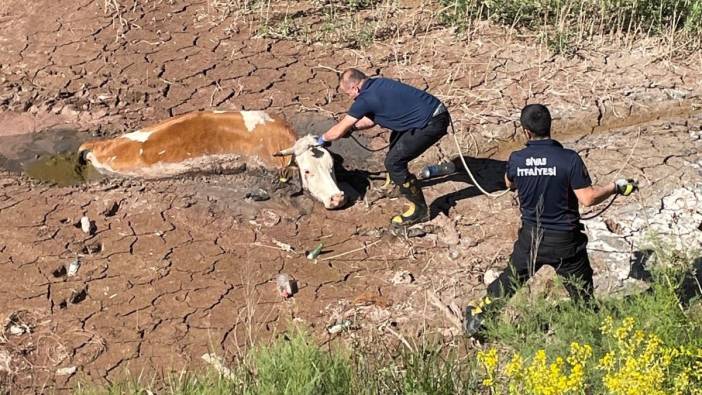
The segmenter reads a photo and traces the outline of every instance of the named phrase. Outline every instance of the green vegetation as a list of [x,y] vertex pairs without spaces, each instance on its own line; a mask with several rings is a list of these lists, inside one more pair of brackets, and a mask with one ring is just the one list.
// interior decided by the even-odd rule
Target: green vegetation
[[128,380],[105,389],[90,387],[80,388],[77,393],[124,393],[145,394],[151,391],[174,394],[321,394],[453,394],[457,393],[564,394],[621,394],[638,393],[661,394],[702,394],[702,300],[690,297],[702,293],[702,287],[696,279],[694,265],[700,266],[697,252],[682,252],[655,240],[649,250],[656,269],[651,272],[651,287],[645,292],[622,298],[602,298],[593,306],[582,306],[569,301],[551,302],[541,297],[529,299],[523,291],[511,301],[505,313],[488,322],[484,348],[470,348],[464,338],[448,343],[423,337],[418,344],[405,343],[397,349],[379,349],[377,344],[354,344],[350,351],[344,348],[323,349],[304,331],[296,329],[269,344],[253,348],[232,369],[231,377],[225,378],[215,372],[200,374],[188,373],[158,381]]
[[697,31],[702,27],[702,1],[698,0],[440,0],[446,8],[443,14],[444,20],[449,23],[463,26],[475,19],[487,19],[513,26],[523,26],[535,28],[546,26],[566,25],[575,27],[583,23],[597,30],[590,30],[591,33],[610,32],[630,32],[634,31],[656,33],[666,33],[670,28]]
[[396,32],[397,27],[391,20],[392,15],[396,8],[393,0],[346,0],[344,1],[314,1],[312,9],[306,11],[304,15],[290,16],[287,11],[274,11],[262,17],[262,22],[258,28],[258,35],[262,37],[290,39],[300,41],[307,44],[322,43],[352,48],[365,48],[377,40]]
[[441,18],[444,24],[457,27],[461,31],[470,30],[476,21],[488,20],[511,27],[526,28],[538,32],[543,42],[556,52],[571,52],[576,43],[592,37],[611,34],[635,37],[641,35],[664,36],[673,41],[673,36],[680,36],[674,45],[695,48],[699,45],[699,37],[702,30],[702,0],[441,0],[442,7]]

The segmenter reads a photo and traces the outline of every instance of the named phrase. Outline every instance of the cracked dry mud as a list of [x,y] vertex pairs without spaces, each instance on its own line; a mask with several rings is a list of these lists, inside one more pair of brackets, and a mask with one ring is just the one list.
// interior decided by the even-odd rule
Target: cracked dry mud
[[[379,200],[367,208],[361,199],[342,211],[327,211],[307,197],[290,197],[291,190],[273,191],[272,175],[259,172],[221,176],[199,176],[155,182],[109,180],[78,187],[53,187],[35,183],[16,173],[0,173],[0,266],[4,278],[0,301],[4,332],[0,338],[0,378],[19,393],[69,389],[81,381],[104,383],[132,374],[159,374],[202,367],[201,355],[210,352],[230,360],[256,340],[266,340],[295,322],[305,322],[321,340],[327,339],[326,326],[349,317],[360,330],[337,337],[360,336],[392,324],[404,336],[422,336],[425,330],[449,336],[458,332],[450,313],[484,292],[483,273],[505,267],[519,223],[516,202],[510,195],[494,200],[479,194],[462,174],[426,183],[426,193],[436,215],[432,222],[439,231],[421,238],[396,238],[378,231],[399,208],[400,201]],[[139,2],[123,10],[123,21],[105,12],[100,1],[24,2],[9,0],[0,5],[0,137],[0,164],[7,166],[66,145],[72,137],[51,143],[30,136],[56,136],[71,128],[99,135],[113,135],[184,112],[213,107],[274,110],[291,120],[300,133],[321,132],[350,103],[337,92],[335,70],[355,65],[428,88],[449,105],[465,152],[480,182],[494,187],[509,151],[520,145],[516,117],[525,102],[547,102],[556,118],[554,136],[581,153],[595,181],[606,182],[621,174],[641,180],[641,191],[629,199],[619,198],[608,212],[587,224],[598,294],[609,293],[630,283],[629,259],[643,245],[641,231],[649,222],[664,234],[682,234],[689,248],[700,248],[700,224],[702,69],[698,57],[670,58],[656,52],[656,46],[645,40],[627,54],[604,45],[598,50],[580,50],[574,58],[552,56],[535,42],[516,42],[499,31],[482,28],[473,39],[459,40],[443,28],[375,44],[362,51],[255,37],[255,21],[234,15],[220,21],[207,13],[207,2]],[[347,140],[335,145],[348,169],[382,171],[382,156],[367,154]],[[283,271],[298,280],[299,292],[285,301],[276,294],[274,280]],[[452,141],[446,138],[411,167],[456,154]],[[255,186],[264,187],[274,198],[265,202],[246,201],[243,196]],[[373,147],[383,147],[387,135],[375,130],[364,134]],[[304,255],[322,240],[326,249],[315,264]],[[95,234],[86,234],[77,225],[84,214],[94,221]],[[81,267],[70,277],[68,265],[78,256]],[[292,245],[293,252],[282,251],[279,243]],[[324,259],[353,250],[352,254]]]

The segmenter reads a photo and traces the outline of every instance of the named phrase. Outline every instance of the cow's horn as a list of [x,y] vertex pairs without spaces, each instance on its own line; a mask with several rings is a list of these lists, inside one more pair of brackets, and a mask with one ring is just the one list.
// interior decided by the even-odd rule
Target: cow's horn
[[277,152],[272,155],[276,157],[286,156],[290,156],[294,154],[293,147],[286,149]]
[[87,161],[87,156],[90,152],[89,150],[85,149],[78,152],[78,161],[79,165],[84,166],[87,164],[88,160]]

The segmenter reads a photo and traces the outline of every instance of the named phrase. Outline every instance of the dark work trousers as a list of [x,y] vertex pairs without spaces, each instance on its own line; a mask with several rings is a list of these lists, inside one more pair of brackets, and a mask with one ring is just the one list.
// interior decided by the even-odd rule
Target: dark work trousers
[[[503,273],[488,286],[488,294],[491,298],[506,299],[510,297],[532,276],[544,265],[551,265],[559,276],[565,279],[565,286],[571,298],[575,301],[589,302],[593,295],[593,271],[590,264],[586,249],[588,238],[581,230],[575,230],[568,232],[555,231],[542,229],[541,238],[537,237],[536,227],[523,224],[516,241],[509,265]],[[537,254],[532,254],[532,250],[537,250]],[[532,247],[538,245],[538,250]]]
[[446,134],[450,121],[450,115],[447,111],[433,117],[425,127],[420,129],[414,129],[400,132],[396,131],[392,132],[390,138],[390,148],[384,162],[385,166],[389,173],[391,180],[397,185],[401,185],[407,181],[410,176],[408,168],[408,163],[419,156],[439,140]]

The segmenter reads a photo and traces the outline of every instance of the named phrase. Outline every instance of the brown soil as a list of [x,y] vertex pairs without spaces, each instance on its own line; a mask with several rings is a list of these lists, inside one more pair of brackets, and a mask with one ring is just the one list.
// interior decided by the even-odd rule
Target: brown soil
[[[275,190],[274,176],[261,172],[151,182],[108,180],[76,187],[54,187],[34,182],[15,172],[0,173],[0,265],[4,278],[0,299],[0,314],[8,323],[0,340],[0,376],[19,393],[71,389],[80,381],[102,383],[133,374],[159,375],[203,366],[202,355],[210,351],[232,360],[255,340],[267,339],[298,321],[308,325],[320,339],[327,339],[326,325],[350,316],[366,332],[392,324],[407,338],[432,333],[456,335],[455,319],[446,315],[483,293],[482,273],[505,266],[520,219],[514,197],[491,199],[479,194],[463,174],[425,183],[437,232],[409,240],[379,232],[400,208],[401,201],[380,200],[367,207],[362,198],[340,211],[327,211],[306,196],[296,196],[294,185]],[[520,137],[515,120],[524,102],[547,102],[558,121],[555,135],[582,154],[596,181],[609,181],[620,173],[641,179],[642,189],[635,199],[617,201],[604,218],[616,218],[617,209],[634,203],[654,208],[669,189],[700,182],[700,117],[702,82],[699,57],[670,58],[655,44],[642,39],[631,51],[603,44],[596,50],[580,49],[573,58],[554,56],[530,38],[519,41],[497,29],[482,26],[470,39],[459,39],[445,28],[401,33],[362,50],[256,37],[256,19],[235,13],[222,20],[208,9],[208,2],[126,2],[119,18],[96,1],[8,1],[0,5],[0,165],[15,171],[38,155],[54,153],[74,137],[57,138],[57,130],[78,129],[97,135],[116,134],[184,112],[213,107],[272,110],[289,118],[301,133],[321,133],[350,102],[336,91],[337,77],[332,70],[355,66],[427,87],[449,104],[465,153],[476,158],[469,163],[487,188],[498,189],[505,157]],[[363,193],[371,173],[382,170],[382,153],[370,155],[347,140],[333,146],[344,159],[346,190]],[[299,281],[299,293],[284,301],[275,291],[274,277],[284,271]],[[452,140],[447,138],[413,165],[456,155]],[[253,202],[243,196],[257,185],[272,193],[271,201]],[[382,147],[387,135],[379,130],[365,133],[365,141],[374,147]],[[317,263],[307,260],[304,253],[323,240],[325,248]],[[78,221],[84,214],[94,221],[95,234],[83,234]],[[82,265],[73,277],[62,269],[78,256]],[[14,334],[10,331],[17,319],[28,325],[29,333]],[[396,10],[400,19],[414,15],[410,6]],[[593,258],[597,273],[606,278],[607,267]],[[390,342],[396,337],[379,329]],[[442,309],[431,303],[436,294]],[[38,143],[48,133],[50,143]]]

